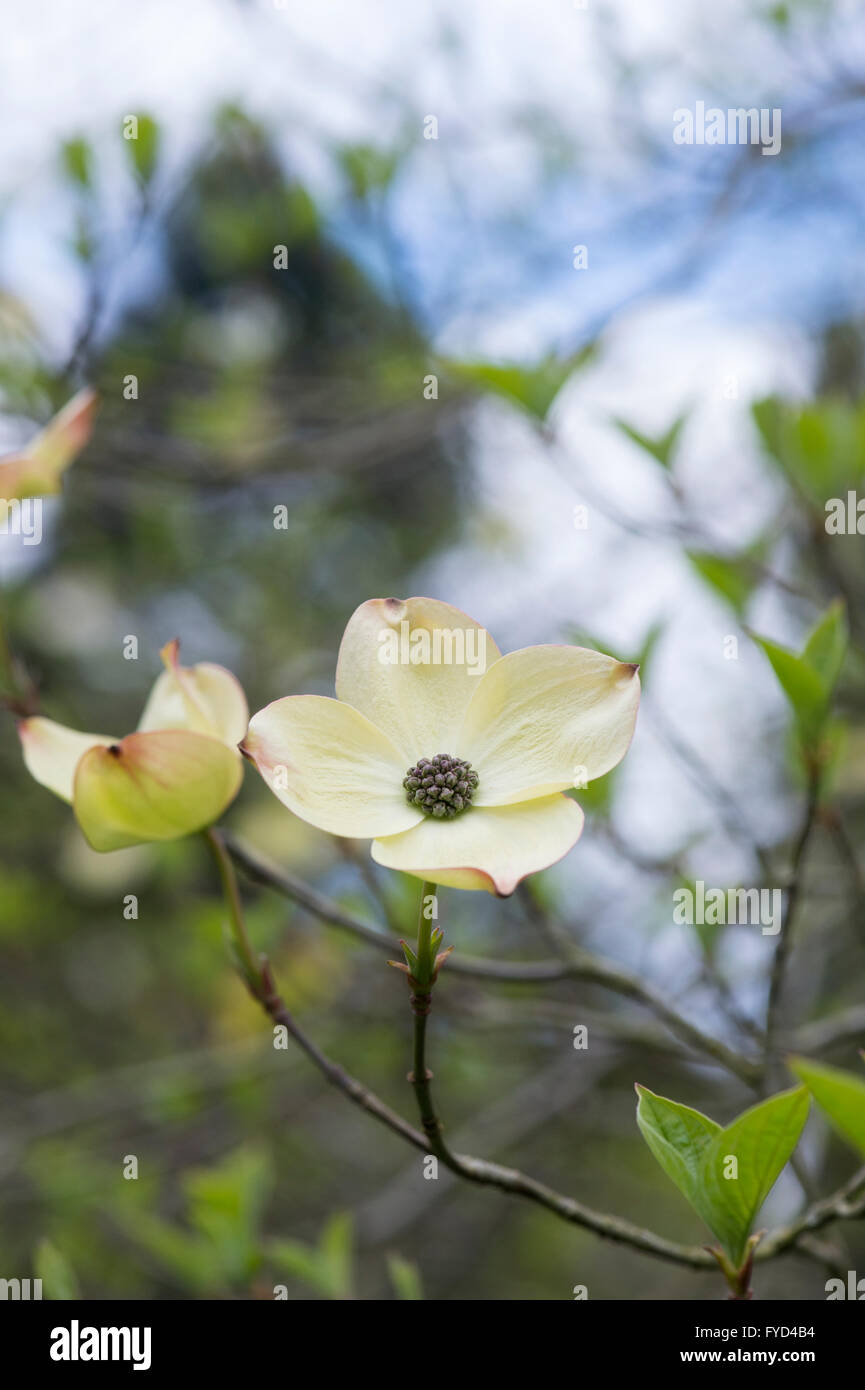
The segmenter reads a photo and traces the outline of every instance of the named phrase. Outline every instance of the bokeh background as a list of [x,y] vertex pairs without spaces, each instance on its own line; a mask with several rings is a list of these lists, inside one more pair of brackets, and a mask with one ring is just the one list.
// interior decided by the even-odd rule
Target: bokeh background
[[[747,1051],[763,1016],[773,939],[748,926],[702,931],[673,924],[673,889],[696,878],[721,887],[765,883],[755,846],[766,851],[782,884],[803,801],[786,702],[750,629],[795,647],[833,596],[845,597],[855,639],[862,637],[863,538],[826,535],[824,503],[864,484],[865,42],[852,3],[639,4],[637,0],[368,6],[91,0],[74,7],[14,0],[0,57],[5,129],[0,184],[0,443],[14,450],[83,382],[103,395],[94,439],[46,510],[42,545],[0,535],[0,580],[5,637],[48,715],[76,727],[122,732],[134,727],[167,639],[180,636],[184,661],[220,660],[243,681],[252,711],[285,693],[331,692],[338,637],[354,606],[369,596],[434,593],[482,620],[503,648],[575,639],[643,663],[645,700],[627,762],[586,794],[587,830],[573,854],[508,902],[444,890],[441,923],[459,953],[548,959],[557,930],[638,973],[704,1028]],[[67,809],[26,777],[11,717],[0,729],[0,1245],[4,1277],[52,1270],[56,1287],[94,1298],[266,1297],[282,1282],[292,1298],[569,1299],[576,1283],[603,1299],[718,1298],[720,1282],[603,1242],[513,1198],[422,1178],[415,1155],[332,1092],[298,1052],[273,1052],[267,1027],[230,968],[213,868],[200,841],[100,856],[88,850]],[[520,1166],[585,1202],[694,1242],[703,1230],[650,1156],[634,1124],[634,1080],[728,1121],[754,1099],[745,1087],[676,1042],[642,1007],[586,983],[501,987],[446,975],[437,991],[430,1054],[449,1135],[463,1149]],[[841,682],[838,767],[829,804],[813,839],[785,1009],[785,1028],[811,1027],[812,1053],[853,1070],[865,1035],[862,834],[865,769],[861,657],[854,647]],[[409,1009],[385,956],[263,888],[244,883],[252,937],[271,956],[289,1005],[322,1046],[409,1117]],[[237,837],[372,923],[411,929],[418,888],[292,818],[251,770],[225,822]],[[697,102],[782,109],[783,151],[673,144],[672,111]],[[812,1117],[801,1149],[806,1187],[826,1194],[854,1170],[855,1158]],[[760,1297],[822,1299],[825,1270],[792,1255],[760,1271]],[[804,1197],[789,1171],[766,1204],[765,1223],[792,1218]],[[865,1239],[845,1231],[850,1269],[865,1270]],[[571,1045],[579,1023],[590,1026],[587,1052]],[[138,896],[138,920],[123,919],[125,895]],[[125,636],[138,637],[138,661],[123,659]],[[139,1180],[123,1179],[126,1156],[138,1157]]]

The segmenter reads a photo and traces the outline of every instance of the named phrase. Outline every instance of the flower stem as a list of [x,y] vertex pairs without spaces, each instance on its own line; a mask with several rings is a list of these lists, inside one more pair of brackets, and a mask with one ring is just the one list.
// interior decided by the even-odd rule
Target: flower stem
[[[302,1029],[282,1000],[266,957],[256,957],[247,933],[238,886],[222,832],[212,828],[203,832],[216,862],[227,903],[233,938],[251,993],[274,1024],[282,1026],[323,1077],[346,1098],[423,1154],[431,1149],[449,1169],[465,1181],[528,1199],[569,1223],[642,1252],[696,1270],[716,1269],[716,1258],[704,1247],[683,1246],[616,1216],[592,1210],[576,1200],[555,1191],[521,1171],[464,1154],[453,1154],[445,1143],[433,1106],[425,1060],[426,1014],[415,1014],[415,1060],[420,1083],[415,1085],[424,1133],[413,1127],[339,1064],[329,1058]],[[757,1252],[757,1258],[769,1259],[795,1248],[824,1264],[822,1253],[805,1242],[834,1221],[865,1217],[865,1167],[838,1192],[811,1207],[793,1223],[772,1233]],[[428,937],[430,954],[434,943],[434,931],[423,916],[424,903],[433,885],[423,884],[418,934],[421,945]]]
[[418,917],[417,953],[419,960],[427,958],[429,954],[432,934],[432,917],[427,915],[425,911],[426,899],[431,896],[435,899],[435,884],[423,880],[422,886]]
[[426,1022],[431,1006],[432,978],[435,968],[432,952],[432,917],[425,912],[428,895],[435,895],[435,887],[431,882],[423,881],[419,906],[416,951],[416,973],[409,978],[413,991],[410,997],[414,1019],[413,1034],[413,1067],[410,1078],[414,1087],[422,1125],[434,1148],[439,1140],[440,1126],[433,1105],[429,1082],[433,1078],[426,1065]]
[[436,887],[433,883],[423,881],[419,908],[415,971],[408,978],[413,991],[409,999],[414,1017],[413,1030],[413,1066],[409,1079],[414,1087],[420,1120],[433,1154],[455,1173],[461,1173],[460,1160],[451,1153],[444,1140],[441,1123],[435,1111],[431,1089],[432,1074],[426,1064],[427,1019],[431,1009],[432,993],[441,960],[436,954],[443,938],[441,930],[432,926],[432,914],[426,911],[427,900],[431,895],[435,901]]

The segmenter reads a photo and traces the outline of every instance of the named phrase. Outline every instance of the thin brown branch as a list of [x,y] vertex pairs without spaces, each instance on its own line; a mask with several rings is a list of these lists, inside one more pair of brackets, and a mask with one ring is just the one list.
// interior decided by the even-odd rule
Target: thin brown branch
[[494,1187],[509,1194],[525,1197],[569,1222],[610,1240],[677,1264],[701,1270],[713,1270],[717,1266],[702,1247],[685,1245],[670,1241],[623,1219],[596,1211],[515,1169],[463,1154],[450,1154],[430,1132],[425,1134],[414,1128],[338,1064],[329,1059],[301,1029],[278,994],[267,962],[262,962],[263,989],[255,995],[273,1022],[282,1026],[329,1082],[350,1100],[423,1153],[437,1156],[460,1177],[475,1184]]
[[802,1244],[802,1238],[822,1229],[834,1221],[865,1217],[865,1167],[862,1167],[849,1181],[833,1194],[810,1205],[804,1213],[792,1223],[769,1234],[759,1249],[757,1259],[771,1259],[797,1244]]
[[[411,1076],[419,1096],[425,1134],[418,1131],[342,1067],[327,1057],[299,1026],[279,994],[267,959],[259,956],[252,976],[243,970],[249,990],[275,1024],[282,1026],[326,1079],[348,1099],[425,1155],[432,1150],[449,1169],[464,1180],[528,1199],[569,1222],[609,1240],[688,1268],[704,1271],[716,1269],[715,1260],[705,1248],[672,1242],[621,1218],[596,1211],[560,1193],[519,1170],[463,1154],[452,1153],[444,1141],[429,1089],[430,1076],[425,1065],[425,1029],[415,1035],[415,1073]],[[857,1217],[865,1212],[865,1196],[854,1201],[865,1181],[864,1169],[838,1193],[809,1207],[797,1221],[771,1234],[757,1258],[765,1259],[796,1246],[805,1253],[809,1247],[800,1240],[836,1220]],[[212,829],[207,836],[223,877],[230,920],[244,967],[248,964],[248,941],[236,882],[225,884],[224,872],[232,874],[225,834]],[[425,1025],[425,1014],[415,1018]]]
[[766,1017],[764,1067],[767,1072],[771,1066],[776,1046],[782,995],[793,942],[793,930],[795,915],[801,892],[805,854],[815,822],[819,803],[819,774],[815,769],[810,776],[805,813],[799,834],[793,850],[791,874],[787,889],[787,897],[770,978]]
[[[491,961],[458,954],[448,960],[447,971],[474,978],[500,982],[529,984],[562,980],[578,980],[603,987],[641,1004],[662,1021],[679,1041],[712,1060],[750,1086],[756,1084],[761,1073],[758,1062],[738,1053],[679,1014],[658,991],[624,968],[597,957],[567,942],[567,954],[560,959],[519,962]],[[286,870],[274,868],[224,832],[220,832],[228,852],[249,877],[293,900],[320,919],[390,952],[400,952],[399,941],[395,936],[358,918]],[[566,937],[562,932],[559,940],[564,951]]]

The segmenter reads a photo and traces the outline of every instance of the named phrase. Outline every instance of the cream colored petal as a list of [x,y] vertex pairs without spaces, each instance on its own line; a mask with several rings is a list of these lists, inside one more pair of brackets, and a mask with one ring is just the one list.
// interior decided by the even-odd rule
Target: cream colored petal
[[336,697],[356,708],[386,732],[402,754],[407,766],[441,752],[459,754],[455,739],[465,711],[485,671],[501,655],[489,634],[461,611],[437,600],[419,597],[400,600],[394,598],[369,600],[359,607],[348,622],[340,647],[336,677]]
[[105,852],[143,843],[176,839],[211,825],[236,796],[244,773],[238,753],[211,736],[180,730],[135,733],[108,747],[94,747],[81,758],[75,772],[73,802],[76,817],[92,849]]
[[98,404],[96,393],[89,388],[77,393],[20,454],[0,460],[0,495],[7,500],[52,494],[59,490],[62,474],[86,445],[90,437]]
[[457,754],[471,762],[479,777],[474,806],[503,806],[583,785],[611,769],[622,759],[632,739],[640,693],[637,668],[591,650],[577,647],[547,645],[523,649],[506,655],[489,669],[476,691],[455,744]]
[[426,817],[421,825],[397,835],[375,839],[371,849],[373,859],[380,864],[444,886],[487,891],[502,897],[512,894],[522,879],[558,861],[573,847],[582,832],[584,817],[581,808],[568,797],[557,795],[517,805],[493,808],[472,808],[450,820],[442,821]]
[[190,668],[179,665],[179,643],[176,639],[161,650],[161,655],[166,667],[153,686],[138,727],[139,733],[175,728],[208,734],[235,748],[246,733],[248,722],[248,707],[242,687],[233,674],[223,667],[212,663],[200,663]]
[[292,812],[320,829],[336,835],[360,838],[394,834],[418,823],[424,816],[408,805],[402,783],[408,770],[405,755],[399,753],[386,735],[357,710],[332,698],[311,695],[281,698],[253,716],[243,747],[275,794]]
[[74,774],[80,760],[92,747],[110,745],[116,740],[109,736],[78,732],[41,716],[19,721],[18,731],[26,767],[35,780],[67,802],[72,802]]

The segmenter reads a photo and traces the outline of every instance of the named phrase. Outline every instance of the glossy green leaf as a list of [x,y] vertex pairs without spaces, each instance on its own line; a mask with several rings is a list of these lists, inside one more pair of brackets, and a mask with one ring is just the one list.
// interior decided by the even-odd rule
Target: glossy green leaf
[[787,1061],[791,1070],[808,1088],[817,1104],[838,1133],[865,1154],[865,1079],[841,1069],[817,1063],[801,1057],[793,1057]]
[[659,1164],[695,1209],[700,1211],[704,1154],[722,1127],[697,1110],[669,1100],[637,1084],[638,1102],[637,1121],[644,1138]]
[[804,1086],[783,1092],[747,1110],[725,1129],[702,1113],[655,1094],[638,1085],[637,1123],[657,1161],[709,1227],[734,1265],[741,1265],[753,1224],[763,1202],[795,1148],[808,1113],[808,1094]]

